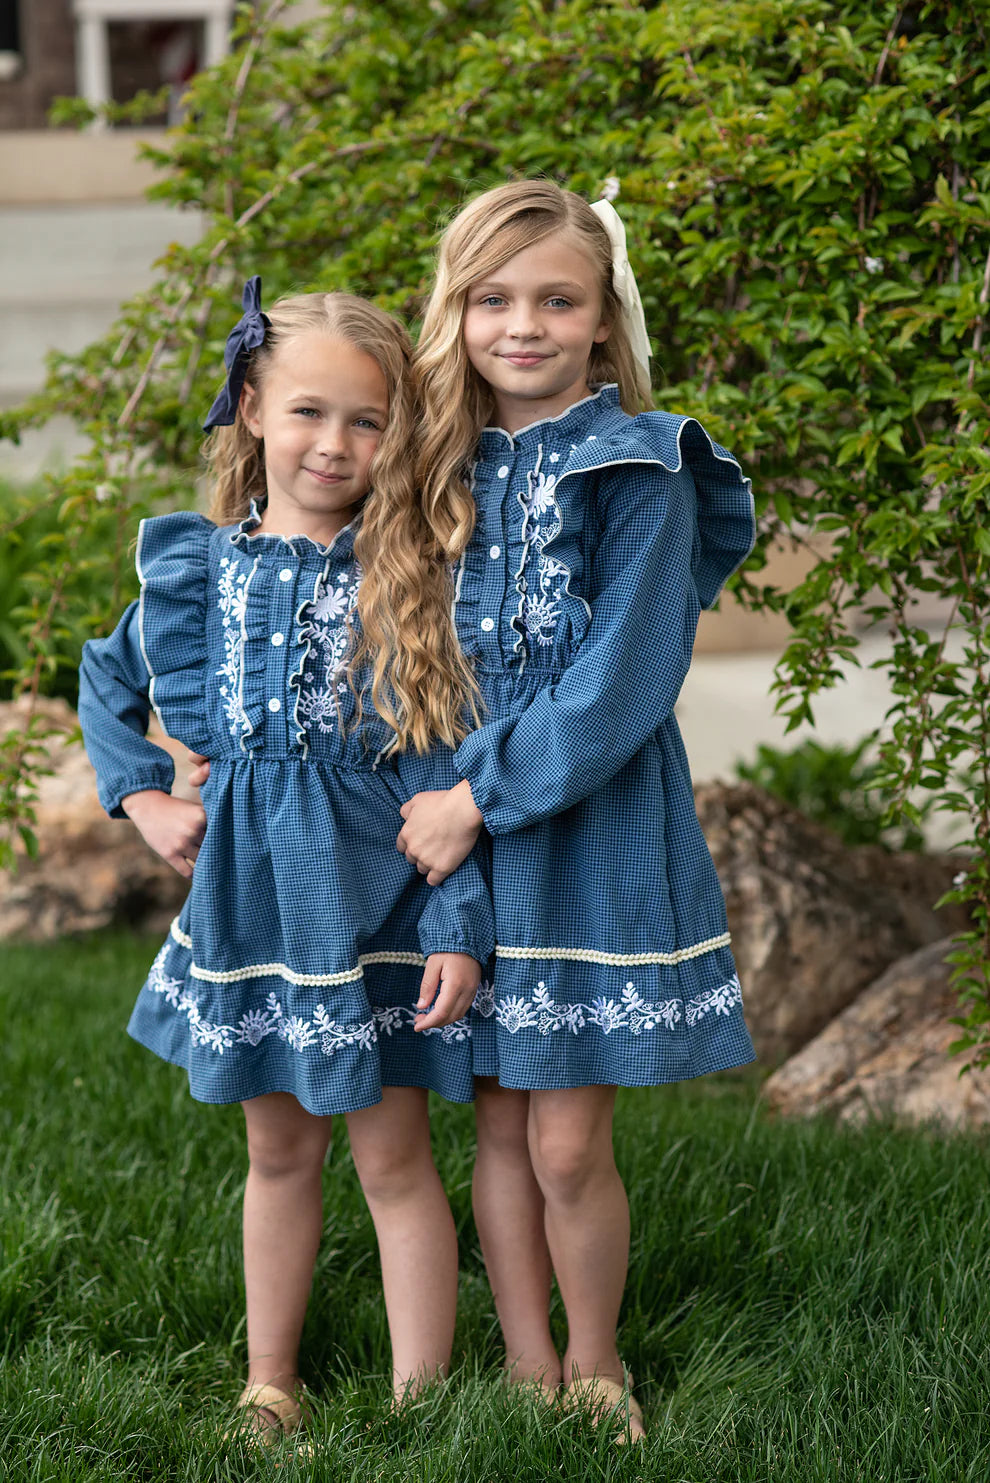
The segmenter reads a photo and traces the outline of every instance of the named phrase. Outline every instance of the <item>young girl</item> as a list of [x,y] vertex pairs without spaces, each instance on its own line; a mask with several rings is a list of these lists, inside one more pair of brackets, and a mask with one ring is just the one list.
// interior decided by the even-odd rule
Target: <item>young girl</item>
[[[185,511],[142,522],[136,559],[142,592],[110,637],[85,645],[79,714],[105,806],[112,816],[129,815],[151,846],[192,882],[190,894],[140,993],[128,1030],[158,1055],[186,1068],[195,1098],[244,1104],[250,1165],[243,1206],[248,1365],[242,1431],[264,1441],[300,1423],[298,1347],[322,1224],[321,1172],[334,1114],[346,1114],[352,1152],[379,1239],[397,1399],[448,1366],[458,1277],[455,1227],[429,1151],[427,1089],[459,1101],[473,1097],[467,1013],[493,945],[490,894],[474,859],[434,893],[395,848],[400,806],[415,790],[457,781],[442,742],[457,745],[472,684],[450,633],[445,578],[415,500],[411,464],[415,422],[411,345],[399,324],[373,306],[346,294],[312,294],[282,300],[263,315],[257,278],[244,289],[245,315],[227,341],[228,380],[211,412],[215,522]],[[213,759],[201,807],[171,797],[172,760],[144,738],[151,705],[168,734]]]
[[[404,806],[399,846],[435,884],[468,855],[483,824],[492,837],[497,964],[493,993],[479,997],[473,1012],[478,1131],[474,1208],[513,1376],[553,1391],[562,1380],[569,1400],[601,1416],[622,1413],[624,1436],[643,1436],[642,1416],[616,1348],[616,1329],[628,1258],[629,1208],[613,1159],[611,1129],[616,1086],[656,1085],[751,1061],[719,885],[695,815],[690,777],[673,710],[690,661],[698,616],[752,547],[754,524],[751,491],[736,462],[690,419],[639,410],[648,398],[648,341],[617,215],[603,201],[595,207],[541,179],[500,187],[471,202],[445,232],[419,350],[426,424],[420,473],[425,509],[457,567],[455,625],[482,692],[485,723],[466,738],[453,758],[462,779],[452,790],[422,792]],[[570,1323],[562,1364],[546,1322],[552,1268]],[[475,530],[467,546],[456,535],[473,513]]]

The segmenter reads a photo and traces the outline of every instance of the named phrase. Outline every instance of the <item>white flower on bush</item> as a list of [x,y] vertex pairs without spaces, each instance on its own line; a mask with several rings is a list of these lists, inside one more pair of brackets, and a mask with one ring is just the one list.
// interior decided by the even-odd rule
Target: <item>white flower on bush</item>
[[880,258],[868,256],[865,259],[865,268],[868,273],[874,275],[882,273],[884,268],[884,260]]
[[600,198],[610,202],[614,200],[619,195],[620,189],[620,181],[618,177],[614,176],[607,176],[604,181],[602,189],[600,193]]

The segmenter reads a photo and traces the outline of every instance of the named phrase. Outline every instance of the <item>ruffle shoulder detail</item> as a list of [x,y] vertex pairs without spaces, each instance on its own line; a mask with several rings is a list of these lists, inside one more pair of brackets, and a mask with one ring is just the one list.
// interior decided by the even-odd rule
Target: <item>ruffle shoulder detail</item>
[[712,607],[727,579],[737,570],[754,546],[756,531],[752,486],[734,456],[711,438],[703,426],[695,419],[659,411],[641,413],[604,438],[581,445],[578,456],[597,467],[625,463],[658,463],[672,474],[689,476],[696,496],[698,545],[692,573],[703,608]]
[[197,751],[210,752],[212,743],[207,721],[205,675],[207,656],[207,586],[210,542],[217,528],[202,515],[184,511],[142,520],[139,531],[136,564],[141,587],[140,608],[140,634],[142,651],[150,676],[149,695],[160,723],[168,735]]
[[636,435],[656,449],[661,462],[672,472],[689,472],[696,490],[699,549],[693,573],[702,607],[712,607],[727,579],[737,570],[755,545],[756,529],[752,485],[734,456],[714,440],[696,419],[660,412],[646,412],[632,420]]

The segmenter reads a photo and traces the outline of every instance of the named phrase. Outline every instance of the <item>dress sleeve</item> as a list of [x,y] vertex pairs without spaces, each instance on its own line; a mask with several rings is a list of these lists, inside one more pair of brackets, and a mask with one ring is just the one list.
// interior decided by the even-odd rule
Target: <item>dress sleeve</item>
[[438,887],[428,887],[429,895],[419,922],[420,947],[424,957],[443,952],[463,953],[476,959],[484,969],[495,949],[494,915],[487,863],[487,842],[477,845],[471,855]]
[[540,690],[521,713],[494,721],[469,735],[455,754],[455,767],[469,781],[474,799],[491,834],[507,834],[561,812],[596,791],[621,770],[672,712],[691,661],[701,602],[695,577],[698,543],[695,484],[689,468],[672,471],[658,464],[628,464],[600,475],[599,498],[602,533],[591,562],[589,587],[590,625],[576,657],[560,679]]
[[[427,893],[419,924],[420,947],[424,956],[442,952],[460,952],[473,957],[484,967],[495,950],[495,930],[489,864],[490,842],[484,833],[473,851],[439,887],[423,886]],[[394,759],[404,800],[421,791],[449,789],[459,781],[450,749],[438,743],[427,755],[410,752],[399,754]]]
[[112,818],[125,818],[120,799],[131,793],[151,789],[170,792],[174,778],[174,764],[169,754],[146,739],[150,711],[149,674],[140,643],[140,605],[132,602],[111,636],[84,644],[80,673],[79,717],[86,750],[96,770],[100,803]]

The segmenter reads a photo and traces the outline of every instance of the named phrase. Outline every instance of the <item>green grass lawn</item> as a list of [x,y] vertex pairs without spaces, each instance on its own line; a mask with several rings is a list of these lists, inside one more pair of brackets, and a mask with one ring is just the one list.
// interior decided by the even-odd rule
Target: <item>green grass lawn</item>
[[435,1147],[461,1233],[463,1278],[453,1380],[403,1420],[388,1418],[388,1352],[373,1236],[347,1150],[342,1121],[326,1170],[326,1234],[302,1351],[321,1451],[315,1460],[293,1459],[287,1447],[257,1458],[219,1440],[240,1384],[243,1342],[238,1209],[245,1163],[240,1110],[193,1103],[181,1075],[129,1041],[122,1028],[155,945],[117,936],[72,943],[0,949],[0,1086],[2,1090],[0,1476],[16,1480],[354,1479],[533,1483],[559,1479],[768,1480],[867,1483],[990,1479],[990,1201],[985,1138],[942,1138],[876,1124],[862,1131],[772,1121],[758,1108],[754,1081],[730,1079],[620,1094],[616,1154],[630,1191],[634,1237],[620,1348],[636,1375],[651,1432],[647,1447],[625,1455],[576,1418],[538,1415],[507,1397],[497,1381],[501,1352],[470,1213],[471,1109],[436,1106]]

